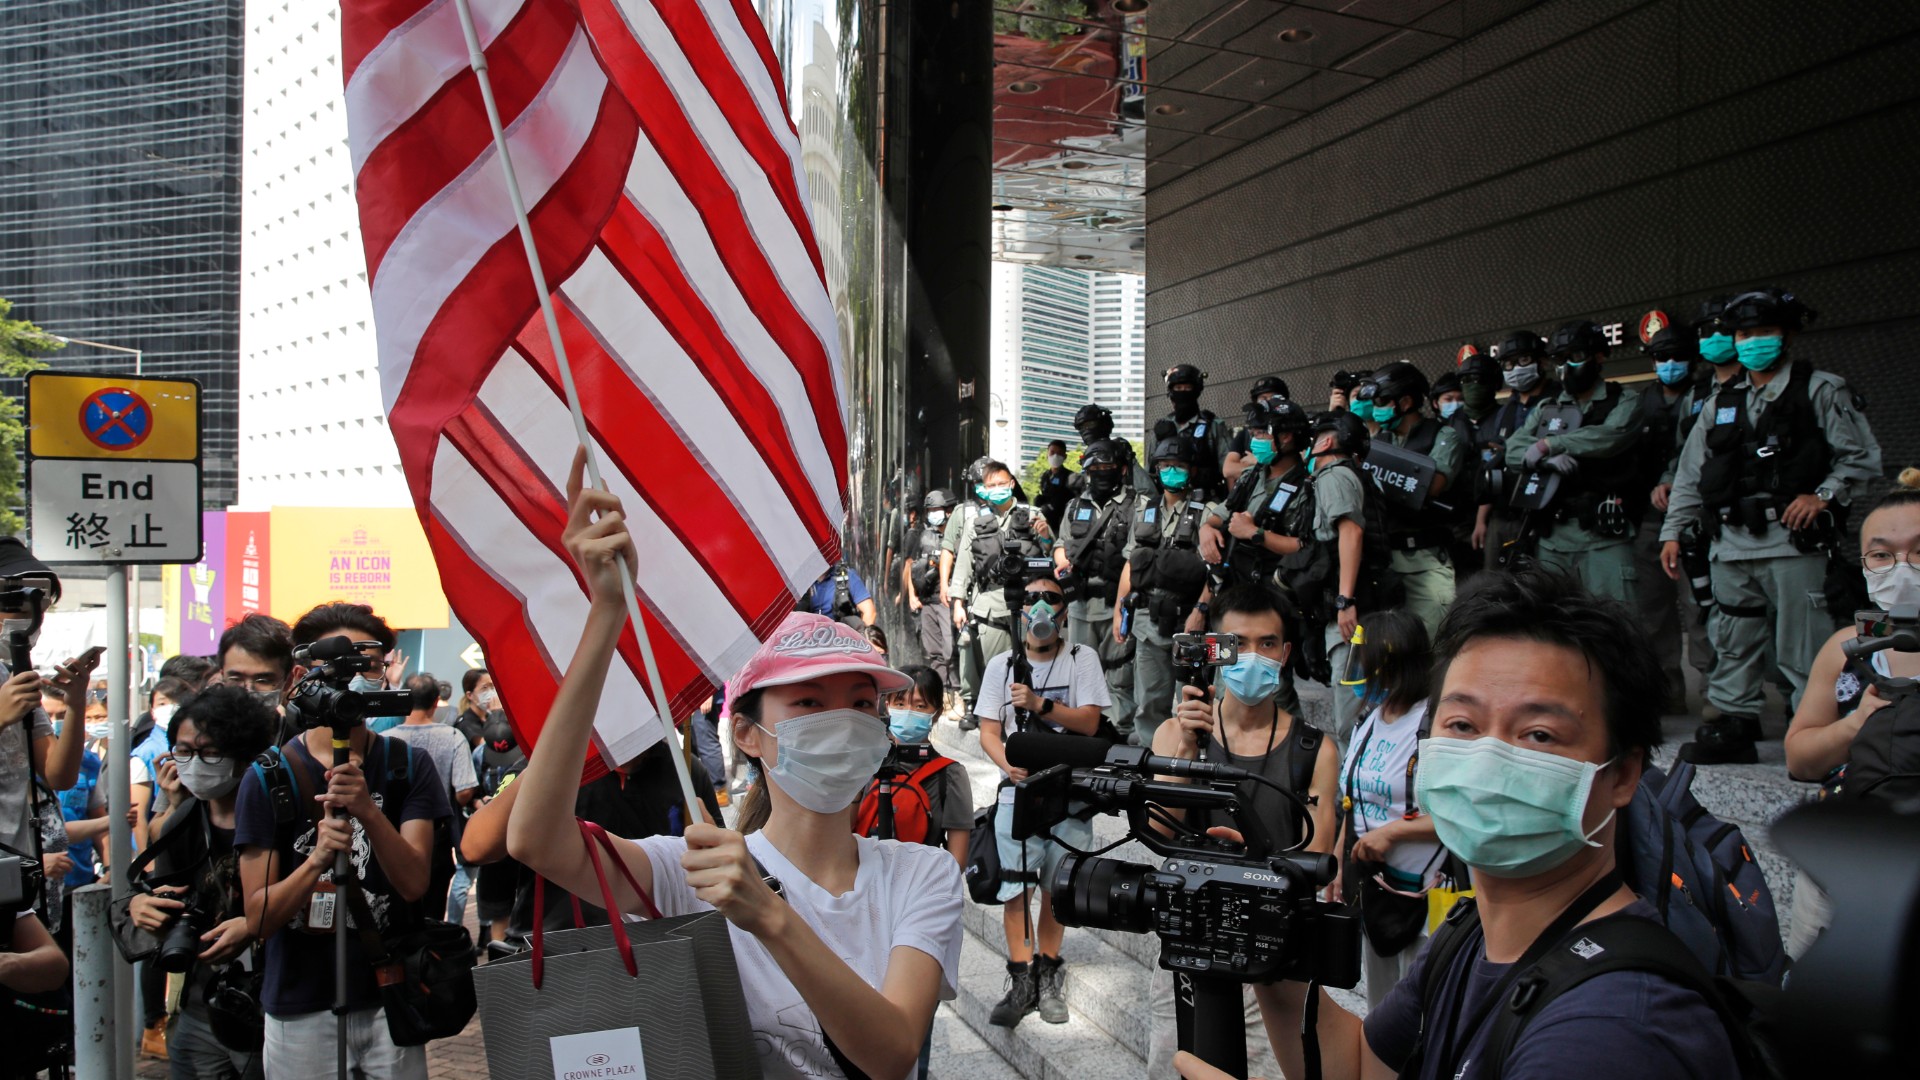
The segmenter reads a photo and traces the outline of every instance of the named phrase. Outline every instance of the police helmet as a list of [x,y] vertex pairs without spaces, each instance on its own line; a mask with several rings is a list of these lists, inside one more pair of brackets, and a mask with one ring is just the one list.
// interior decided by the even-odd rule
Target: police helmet
[[950,510],[959,502],[952,492],[943,488],[935,488],[926,495],[923,508],[929,511],[938,510]]
[[[1364,399],[1369,397],[1378,402],[1396,402],[1403,397],[1413,397],[1417,402],[1426,400],[1430,387],[1429,379],[1414,365],[1406,361],[1395,361],[1378,369],[1363,383],[1358,395]],[[1373,384],[1374,390],[1372,394],[1365,393],[1367,383]]]
[[1697,336],[1702,337],[1717,333],[1727,332],[1722,319],[1727,302],[1730,298],[1727,294],[1706,299],[1698,305],[1692,327]]
[[1332,430],[1336,435],[1335,449],[1354,457],[1364,457],[1370,448],[1371,436],[1365,424],[1357,417],[1346,411],[1330,411],[1317,414],[1312,418],[1311,427],[1313,439],[1317,442],[1321,434]]
[[1164,374],[1164,382],[1169,389],[1178,384],[1191,384],[1196,391],[1204,389],[1207,374],[1191,364],[1180,364],[1167,369]]
[[1096,403],[1090,403],[1081,407],[1074,416],[1073,425],[1076,431],[1080,433],[1084,441],[1089,443],[1109,436],[1113,427],[1112,411]]
[[[1473,353],[1460,362],[1455,372],[1462,385],[1478,382],[1489,384],[1497,387],[1502,383],[1502,378],[1498,363],[1483,353]],[[1434,393],[1440,392],[1436,386]]]
[[901,505],[910,506],[920,501],[920,482],[918,478],[913,476],[907,476],[901,480]]
[[1275,398],[1262,412],[1263,428],[1276,437],[1287,434],[1296,435],[1296,445],[1304,442],[1311,428],[1311,420],[1307,411],[1298,404],[1283,398]]
[[1522,329],[1511,332],[1493,349],[1493,358],[1503,365],[1529,357],[1538,358],[1546,353],[1546,342],[1538,335],[1529,330]]
[[1774,327],[1789,332],[1796,332],[1815,319],[1818,313],[1809,309],[1798,296],[1782,288],[1770,286],[1734,296],[1727,300],[1721,319],[1727,331]]
[[1447,393],[1454,393],[1461,392],[1463,388],[1462,378],[1458,372],[1450,371],[1443,373],[1434,380],[1429,390],[1429,399],[1434,400]]
[[1080,463],[1083,471],[1090,471],[1099,468],[1111,467],[1116,469],[1125,467],[1128,454],[1128,449],[1125,443],[1114,439],[1101,439],[1088,444],[1082,453]]
[[991,457],[983,455],[975,460],[968,466],[963,475],[963,481],[969,489],[983,481],[987,465],[993,461]]
[[1577,320],[1563,324],[1553,332],[1547,353],[1554,357],[1563,357],[1578,353],[1603,356],[1609,351],[1609,344],[1603,331],[1597,323],[1585,320]]
[[1701,359],[1698,337],[1689,330],[1681,330],[1672,325],[1667,325],[1656,331],[1642,347],[1643,352],[1657,361],[1683,360],[1693,362]]
[[1249,395],[1250,399],[1256,401],[1264,394],[1273,394],[1279,399],[1290,399],[1290,393],[1286,382],[1277,375],[1270,375],[1258,379],[1254,382]]
[[1151,454],[1150,463],[1156,466],[1166,461],[1182,461],[1190,465],[1200,457],[1196,443],[1189,437],[1182,435],[1176,435],[1159,440],[1155,445]]

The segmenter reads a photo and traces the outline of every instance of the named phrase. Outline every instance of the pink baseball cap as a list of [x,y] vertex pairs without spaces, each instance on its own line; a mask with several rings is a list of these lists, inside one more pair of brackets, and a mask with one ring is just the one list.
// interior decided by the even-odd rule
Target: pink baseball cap
[[914,684],[909,676],[888,666],[877,649],[862,634],[830,618],[816,614],[796,612],[788,616],[728,684],[728,701],[757,689],[801,682],[827,675],[853,673],[871,675],[881,695],[907,690]]

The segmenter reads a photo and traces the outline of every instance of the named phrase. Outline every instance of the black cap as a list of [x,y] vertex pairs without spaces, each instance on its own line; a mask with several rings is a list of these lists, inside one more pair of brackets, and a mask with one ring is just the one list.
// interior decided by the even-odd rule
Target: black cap
[[1642,351],[1658,361],[1675,360],[1697,361],[1701,359],[1698,336],[1689,329],[1678,329],[1671,324],[1655,332],[1647,343],[1642,346]]
[[1477,352],[1467,356],[1459,362],[1456,373],[1462,384],[1478,381],[1498,386],[1503,379],[1497,362],[1487,355]]
[[14,537],[0,537],[0,579],[23,578],[33,578],[46,579],[49,602],[59,599],[61,590],[59,578],[49,567],[34,556],[22,541]]
[[1080,463],[1083,470],[1089,470],[1103,467],[1124,468],[1127,458],[1127,449],[1124,443],[1111,439],[1100,439],[1091,443],[1083,450]]
[[1270,375],[1259,378],[1253,383],[1250,393],[1250,399],[1256,400],[1263,394],[1273,394],[1282,399],[1290,399],[1290,393],[1286,382],[1280,377],[1276,375]]
[[[1430,384],[1426,376],[1412,363],[1405,361],[1396,361],[1380,368],[1364,381],[1358,391],[1358,397],[1371,398],[1376,401],[1397,401],[1405,395],[1420,401],[1427,399]],[[1374,387],[1373,394],[1366,393],[1365,388],[1369,383]]]
[[1727,300],[1721,319],[1728,331],[1764,327],[1774,327],[1791,332],[1799,331],[1807,323],[1816,319],[1818,313],[1809,309],[1799,297],[1785,289],[1769,286],[1735,296]]
[[1436,399],[1446,393],[1462,391],[1463,387],[1461,375],[1456,370],[1443,373],[1434,380],[1429,390],[1429,399]]
[[1590,355],[1605,355],[1609,349],[1609,344],[1600,326],[1592,321],[1578,320],[1563,324],[1554,331],[1548,351],[1551,356],[1559,357],[1578,352]]
[[1723,325],[1722,318],[1729,296],[1721,295],[1706,299],[1698,306],[1692,326],[1697,336],[1706,336],[1716,333],[1725,333],[1728,329]]
[[511,726],[503,715],[495,713],[488,720],[483,729],[483,760],[489,766],[503,766],[512,764],[522,756],[517,746],[517,740]]

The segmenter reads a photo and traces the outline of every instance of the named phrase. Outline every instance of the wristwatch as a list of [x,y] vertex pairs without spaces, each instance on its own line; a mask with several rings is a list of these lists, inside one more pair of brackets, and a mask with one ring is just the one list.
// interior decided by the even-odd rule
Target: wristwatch
[[1256,527],[1254,535],[1250,538],[1250,542],[1258,546],[1263,546],[1268,532],[1263,528]]
[[1837,494],[1831,487],[1822,486],[1816,489],[1815,496],[1826,503],[1831,504],[1835,501]]
[[1203,615],[1210,614],[1210,605],[1206,602],[1202,601],[1195,603],[1193,610]]
[[1048,715],[1053,709],[1055,705],[1054,699],[1048,698],[1044,700],[1039,712],[1043,716]]
[[1333,605],[1335,611],[1344,611],[1352,608],[1356,606],[1356,602],[1353,597],[1342,595],[1337,595],[1334,600]]

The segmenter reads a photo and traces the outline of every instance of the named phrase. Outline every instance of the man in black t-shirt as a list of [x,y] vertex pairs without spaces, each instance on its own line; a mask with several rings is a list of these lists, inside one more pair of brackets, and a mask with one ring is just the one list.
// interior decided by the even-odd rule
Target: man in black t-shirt
[[[1624,920],[1647,920],[1664,939],[1656,911],[1621,883],[1614,848],[1617,814],[1631,802],[1650,751],[1658,744],[1664,693],[1659,660],[1624,605],[1594,597],[1564,577],[1538,571],[1492,578],[1459,598],[1442,623],[1438,641],[1432,735],[1420,748],[1418,798],[1446,848],[1471,866],[1476,897],[1461,930],[1449,925],[1432,943],[1463,932],[1443,969],[1429,969],[1438,951],[1430,946],[1364,1024],[1322,995],[1318,1028],[1328,1080],[1397,1075],[1423,1080],[1571,1080],[1630,1077],[1636,1080],[1703,1080],[1738,1076],[1732,1041],[1712,1005],[1697,990],[1655,971],[1628,968],[1593,975],[1538,1007],[1503,1057],[1488,1036],[1514,984],[1544,957],[1577,964],[1607,952],[1591,942]],[[1288,1076],[1306,1075],[1299,1040],[1291,1037],[1273,1046]],[[1182,1076],[1217,1080],[1223,1074],[1181,1054]],[[1299,1032],[1297,1006],[1269,1030]],[[1674,937],[1662,956],[1687,953]]]

